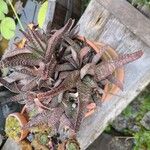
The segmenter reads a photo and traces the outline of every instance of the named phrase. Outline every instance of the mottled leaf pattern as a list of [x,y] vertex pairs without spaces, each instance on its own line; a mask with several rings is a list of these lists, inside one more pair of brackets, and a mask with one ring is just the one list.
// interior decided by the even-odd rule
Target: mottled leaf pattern
[[2,78],[0,78],[0,83],[4,85],[3,86],[10,90],[11,92],[15,93],[19,93],[19,90],[16,83],[15,82],[9,83],[5,80]]
[[[21,77],[15,78],[15,82],[10,83],[0,77],[0,82],[8,89],[16,95],[6,100],[20,103],[25,105],[24,108],[29,112],[34,109],[37,109],[37,115],[31,118],[27,124],[22,128],[24,129],[31,128],[43,124],[47,124],[58,132],[60,133],[61,140],[72,137],[78,132],[81,124],[84,117],[94,112],[95,106],[101,103],[101,98],[104,93],[104,81],[108,81],[122,89],[123,89],[123,84],[113,75],[115,70],[120,67],[139,58],[143,55],[143,51],[138,51],[131,54],[122,55],[115,59],[105,61],[101,58],[103,54],[108,48],[108,46],[103,45],[99,47],[90,41],[91,48],[86,37],[82,41],[77,38],[79,29],[77,25],[72,29],[75,20],[69,19],[67,23],[60,30],[53,30],[48,26],[47,32],[41,31],[34,25],[27,28],[27,31],[21,31],[25,37],[25,42],[22,49],[16,44],[15,49],[5,55],[0,62],[0,69],[7,67],[12,68],[15,72],[13,73],[20,73]],[[9,74],[8,78],[13,78],[13,75]],[[94,51],[92,47],[96,48]]]
[[110,82],[114,84],[122,90],[123,90],[123,83],[122,83],[113,75],[109,75],[107,78]]
[[44,97],[46,97],[53,96],[51,97],[58,95],[60,93],[70,89],[76,86],[76,83],[79,79],[79,71],[74,71],[70,73],[64,80],[60,85],[61,86],[56,87],[51,90],[47,92],[38,94],[38,98],[40,99]]

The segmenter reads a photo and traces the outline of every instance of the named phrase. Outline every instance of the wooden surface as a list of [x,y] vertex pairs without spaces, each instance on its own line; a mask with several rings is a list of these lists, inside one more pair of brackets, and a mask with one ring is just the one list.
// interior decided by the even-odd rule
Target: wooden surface
[[150,20],[147,18],[136,9],[128,2],[125,0],[96,0],[97,2],[98,3],[104,7],[117,18],[130,30],[142,40],[148,45],[150,46]]
[[[81,145],[82,150],[86,149],[103,131],[109,122],[113,120],[117,115],[121,113],[124,108],[129,104],[150,81],[150,48],[147,46],[150,45],[150,32],[149,21],[129,4],[123,0],[91,0],[90,4],[81,18],[79,22],[80,26],[80,34],[84,36],[89,39],[103,42],[110,45],[120,53],[130,53],[134,51],[142,49],[144,52],[144,56],[140,59],[132,63],[125,66],[125,70],[124,91],[121,91],[109,101],[102,104],[102,106],[97,108],[96,112],[90,117],[84,120],[83,124],[78,134],[78,138]],[[137,26],[135,19],[139,21]],[[133,12],[133,14],[130,13]]]

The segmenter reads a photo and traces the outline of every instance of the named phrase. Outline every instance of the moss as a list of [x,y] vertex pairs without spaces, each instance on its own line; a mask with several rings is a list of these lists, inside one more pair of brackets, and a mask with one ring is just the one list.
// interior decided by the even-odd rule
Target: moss
[[19,139],[21,135],[21,127],[19,122],[15,117],[11,116],[9,116],[9,118],[8,116],[6,120],[5,129],[6,135],[10,138],[14,140],[19,140]]
[[135,4],[138,5],[146,5],[150,6],[150,0],[132,0],[132,4],[135,5]]
[[122,112],[125,117],[129,117],[132,116],[132,108],[133,107],[129,106]]
[[150,131],[142,130],[144,131],[137,132],[135,135],[134,133],[135,145],[134,150],[150,150]]
[[[127,118],[129,122],[130,120],[131,119],[134,123],[135,126],[136,124],[139,128],[139,132],[132,131],[130,127],[127,128],[121,131],[121,134],[124,136],[133,136],[133,138],[135,141],[134,150],[150,150],[150,130],[146,130],[141,124],[140,122],[141,120],[148,111],[150,111],[150,84],[149,86],[145,88],[145,90],[140,93],[136,98],[122,113],[126,119]],[[114,131],[110,124],[105,130],[106,133],[112,134]]]

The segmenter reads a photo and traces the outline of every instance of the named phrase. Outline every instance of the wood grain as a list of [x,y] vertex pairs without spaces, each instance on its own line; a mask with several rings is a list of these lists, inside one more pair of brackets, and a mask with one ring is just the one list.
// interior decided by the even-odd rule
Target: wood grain
[[104,7],[118,19],[130,30],[142,40],[148,45],[150,46],[150,20],[147,18],[130,4],[130,3],[125,0],[97,0],[95,1]]
[[[80,26],[80,34],[83,35],[89,39],[103,42],[110,45],[120,53],[130,53],[142,49],[144,52],[144,56],[140,59],[126,66],[125,67],[124,91],[122,93],[121,91],[109,101],[102,104],[102,106],[97,108],[96,112],[90,117],[84,120],[81,128],[78,134],[78,138],[81,145],[81,149],[86,149],[103,131],[109,122],[111,122],[117,115],[121,113],[126,106],[136,97],[139,93],[150,81],[150,49],[146,43],[141,40],[140,34],[143,34],[141,29],[136,31],[136,33],[141,33],[138,35],[134,33],[124,24],[123,24],[118,16],[113,14],[110,9],[103,7],[104,3],[111,4],[109,0],[102,1],[100,0],[92,0],[89,5],[79,22]],[[115,4],[119,1],[121,5],[122,0],[114,0]],[[142,29],[146,27],[143,26],[145,22],[140,23]],[[120,11],[117,12],[117,9],[115,13],[124,13]],[[132,20],[132,16],[127,18]],[[136,26],[133,24],[133,28],[136,28]],[[125,21],[127,16],[124,16]]]

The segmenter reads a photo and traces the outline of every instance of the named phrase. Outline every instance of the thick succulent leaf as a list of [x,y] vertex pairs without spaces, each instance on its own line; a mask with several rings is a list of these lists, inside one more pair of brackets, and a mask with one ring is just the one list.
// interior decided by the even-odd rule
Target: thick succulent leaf
[[95,72],[95,76],[98,81],[99,81],[106,78],[107,77],[112,74],[115,70],[117,68],[121,67],[126,64],[135,60],[139,58],[143,55],[143,52],[142,51],[139,51],[135,52],[131,54],[126,54],[114,60],[109,60],[111,61],[101,63],[97,65],[96,64]]
[[24,98],[22,94],[18,94],[14,96],[12,96],[9,98],[7,99],[10,101],[21,103],[20,102],[23,104],[25,104],[25,100],[22,98]]
[[65,90],[69,90],[77,85],[76,84],[76,83],[79,79],[79,71],[77,70],[70,72],[70,74],[68,74],[68,75],[61,84],[57,87],[51,88],[53,89],[47,92],[41,93],[40,93],[37,95],[39,99],[43,98],[44,97],[51,97],[49,96],[53,97],[59,94],[60,93],[67,91]]
[[118,57],[118,59],[112,61],[114,61],[116,65],[117,66],[119,67],[131,62],[132,62],[138,59],[144,54],[142,50],[138,50],[140,51],[137,51],[133,53],[129,54],[125,54]]
[[71,47],[72,58],[73,58],[77,65],[78,66],[80,66],[80,61],[76,50],[75,50]]
[[90,88],[86,85],[83,83],[79,81],[77,84],[77,89],[78,93],[79,97],[78,95],[79,100],[78,105],[78,111],[76,123],[75,128],[76,133],[78,131],[79,131],[80,126],[83,119],[85,115],[86,111],[86,107],[91,97],[91,88]]
[[27,29],[29,30],[28,33],[24,32],[25,31],[20,30],[28,41],[26,44],[26,48],[32,51],[34,55],[40,57],[40,54],[42,57],[44,53],[43,52],[43,51],[38,42],[35,38],[33,34],[31,29]]
[[41,36],[40,38],[39,36],[35,30],[33,29],[31,30],[30,28],[28,29],[30,34],[33,40],[34,38],[34,41],[32,41],[33,43],[39,51],[45,51],[46,47],[46,44],[41,40]]
[[28,54],[18,54],[18,55],[11,57],[9,57],[5,59],[0,61],[0,69],[9,67],[22,66],[39,66],[39,63],[42,61],[37,59],[35,60],[32,59],[32,55]]
[[67,55],[69,56],[65,56],[64,59],[71,64],[74,68],[78,68],[78,66],[76,62],[72,57],[71,55]]
[[74,136],[75,134],[74,127],[69,119],[66,115],[67,114],[63,114],[60,119],[60,123],[58,131],[60,135],[60,139],[63,140],[65,140]]
[[2,78],[0,78],[0,82],[3,86],[9,90],[14,93],[19,93],[20,92],[18,87],[17,86],[16,82],[14,82],[10,83],[5,80]]
[[[45,43],[46,45],[47,43],[47,39],[48,41],[47,34],[48,33],[42,32],[39,30],[35,30],[36,33],[39,38],[40,36],[41,41]],[[45,50],[46,52],[46,49]]]
[[69,74],[70,76],[70,71],[64,71],[66,72],[61,72],[59,75],[59,79],[65,79]]
[[60,126],[64,127],[67,126],[73,129],[73,126],[68,117],[64,114],[63,114],[60,119]]
[[59,123],[60,119],[64,112],[63,108],[59,107],[55,108],[54,108],[51,115],[48,114],[48,125],[54,127],[58,128],[59,127]]
[[106,45],[101,47],[100,47],[99,51],[94,57],[93,56],[92,63],[97,64],[101,58],[103,54],[108,48],[108,46]]
[[40,125],[44,123],[47,123],[49,126],[54,127],[58,124],[61,117],[64,111],[61,107],[57,107],[50,111],[51,110],[45,110],[41,113],[33,117],[32,120],[31,120],[22,128],[25,129],[31,128],[33,127],[37,127],[35,126]]
[[49,63],[48,63],[46,67],[48,72],[47,71],[48,77],[52,77],[54,73],[57,62],[55,56],[53,56]]
[[16,49],[5,54],[3,58],[1,59],[3,59],[15,56],[21,54],[32,54],[32,51],[29,50],[25,48],[21,49]]
[[58,43],[59,45],[61,41],[66,32],[72,27],[72,23],[75,21],[71,19],[69,19],[65,26],[55,32],[52,37],[48,40],[48,46],[46,51],[45,58],[46,62],[49,62],[55,49],[58,45]]
[[52,81],[54,80],[48,79],[46,80],[39,80],[38,87],[40,90],[42,87],[46,88],[51,89],[52,85]]
[[122,90],[123,90],[123,83],[121,83],[121,81],[117,79],[114,75],[109,75],[107,78],[110,82],[114,84]]
[[63,63],[65,64],[60,64],[56,66],[56,70],[54,70],[60,72],[63,71],[70,71],[74,69],[74,67],[69,63]]
[[35,50],[40,53],[44,51],[45,50],[42,44],[43,43],[40,43],[39,39],[33,30],[28,27],[28,34],[30,38],[30,42],[34,45],[32,46],[35,47]]
[[34,77],[31,81],[24,85],[21,89],[21,91],[33,91],[31,90],[37,86],[37,82],[39,78],[40,77]]
[[47,117],[48,111],[45,111],[33,117],[32,120],[30,120],[27,124],[23,126],[23,129],[29,129],[27,128],[37,127],[35,126],[40,125],[44,123],[47,123]]
[[77,53],[79,53],[81,49],[79,45],[73,40],[67,36],[65,36],[64,39]]
[[84,47],[80,50],[79,54],[80,64],[81,66],[83,58],[90,52],[90,48],[87,46],[85,47]]
[[79,32],[79,25],[77,25],[74,27],[73,28],[69,33],[69,38],[74,39],[76,36],[77,38],[77,36]]
[[97,83],[94,79],[93,77],[87,75],[87,76],[84,77],[82,81],[82,82],[88,86],[89,87],[93,88],[94,89],[98,88],[98,84]]
[[80,71],[80,76],[82,80],[86,74],[93,75],[95,74],[95,65],[93,63],[89,63],[85,65]]
[[22,68],[17,70],[16,68],[15,71],[16,72],[20,73],[31,76],[36,76],[37,75],[37,71],[35,69],[27,68],[29,67],[24,67]]

